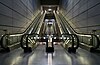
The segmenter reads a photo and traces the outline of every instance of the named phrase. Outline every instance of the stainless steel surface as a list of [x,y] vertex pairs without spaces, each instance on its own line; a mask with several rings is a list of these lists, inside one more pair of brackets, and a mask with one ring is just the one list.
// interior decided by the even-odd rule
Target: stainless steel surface
[[91,53],[87,51],[80,48],[78,50],[76,54],[71,54],[66,51],[59,45],[55,45],[55,51],[53,55],[53,58],[49,53],[48,56],[45,52],[45,45],[40,45],[40,46],[36,48],[37,49],[30,53],[23,53],[22,49],[19,49],[21,48],[12,51],[8,53],[0,53],[0,65],[100,65],[100,64],[99,60],[100,56],[95,54],[96,53]]

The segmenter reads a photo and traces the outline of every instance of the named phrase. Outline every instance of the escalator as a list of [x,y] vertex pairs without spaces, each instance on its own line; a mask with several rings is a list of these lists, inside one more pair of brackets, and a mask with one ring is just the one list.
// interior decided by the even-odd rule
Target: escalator
[[[32,48],[34,48],[39,45],[36,43],[41,42],[46,42],[47,45],[45,46],[48,47],[48,42],[49,44],[48,40],[52,39],[52,41],[50,42],[53,49],[53,53],[54,52],[54,48],[53,44],[56,42],[61,42],[65,43],[67,42],[65,41],[69,41],[72,43],[67,43],[71,45],[68,45],[68,50],[69,52],[73,51],[75,53],[77,48],[78,48],[79,43],[77,42],[79,41],[77,35],[73,34],[70,34],[67,29],[63,22],[59,22],[57,21],[58,17],[57,19],[54,13],[53,16],[54,19],[50,18],[52,19],[49,18],[48,20],[50,21],[46,22],[44,18],[46,18],[45,16],[45,12],[43,15],[38,15],[34,21],[25,33],[14,34],[10,34],[4,35],[3,36],[1,39],[1,45],[2,49],[9,52],[9,51],[17,48],[21,46],[22,49],[24,49],[24,52],[32,52]],[[59,24],[61,24],[61,29],[63,30],[61,33],[60,27],[59,29]],[[52,22],[53,19],[53,24]],[[29,29],[30,28],[32,29]],[[66,46],[67,44],[65,45]]]
[[1,38],[0,42],[1,50],[0,49],[1,53],[2,51],[6,51],[9,52],[9,51],[20,47],[21,46],[20,43],[21,37],[25,34],[37,33],[37,28],[38,30],[41,26],[41,22],[42,24],[41,20],[43,19],[44,14],[42,14],[38,13],[38,14],[33,21],[26,30],[22,33],[8,34],[3,35]]
[[59,26],[59,27],[61,34],[59,37],[59,39],[63,40],[62,41],[61,43],[63,44],[61,44],[67,51],[68,49],[68,53],[69,52],[72,53],[70,52],[76,53],[77,48],[78,50],[79,44],[79,39],[77,35],[69,32],[67,27],[66,26],[64,22],[63,24],[63,22],[56,13],[54,13],[57,21],[57,23]]
[[[44,19],[41,27],[41,25],[40,32],[39,32],[40,34],[37,34],[37,33],[25,34],[21,37],[21,48],[24,49],[24,52],[32,52],[32,49],[34,46],[38,46],[37,42],[41,43],[40,42],[45,42],[46,43],[46,51],[47,53],[53,53],[54,52],[54,43],[55,41],[54,41],[54,37],[59,37],[60,36],[60,32],[58,27],[58,24],[57,24],[55,19],[50,19],[50,18],[49,19]],[[59,42],[60,39],[56,39],[57,41],[56,42]],[[62,42],[60,41],[60,42]],[[53,41],[52,40],[53,40]],[[33,46],[33,47],[32,47]]]
[[57,14],[58,18],[62,21],[60,22],[63,22],[63,26],[65,23],[65,27],[67,27],[67,31],[68,29],[69,33],[76,34],[77,35],[79,39],[80,45],[79,44],[80,47],[90,51],[90,52],[94,52],[97,51],[100,45],[100,43],[99,45],[100,41],[97,35],[93,34],[90,34],[78,33],[74,30],[64,17],[59,11],[59,14]]
[[[7,39],[9,38],[10,39],[11,38],[12,39],[13,38],[14,39],[14,42],[11,45],[14,45],[15,46],[14,44],[18,45],[16,43],[18,43],[19,45],[18,47],[15,47],[19,49],[16,49],[8,53],[10,53],[2,54],[0,53],[0,59],[1,61],[0,61],[0,65],[95,65],[95,64],[97,65],[100,64],[99,60],[96,60],[100,58],[100,56],[98,56],[94,54],[91,54],[91,53],[86,51],[86,50],[83,50],[84,49],[78,48],[79,46],[78,46],[79,45],[79,41],[81,41],[79,36],[73,33],[72,35],[71,31],[69,32],[68,27],[66,25],[64,25],[66,23],[63,21],[64,19],[62,19],[62,17],[59,16],[59,15],[55,15],[55,21],[52,22],[51,24],[50,18],[49,21],[47,22],[44,20],[44,17],[45,17],[45,13],[44,16],[42,16],[39,18],[40,20],[37,19],[38,22],[37,22],[36,23],[34,22],[34,26],[32,27],[33,29],[30,30],[29,33],[26,33],[26,34],[16,34],[16,37],[15,34],[14,35],[6,35],[6,36],[4,36],[4,40],[3,40],[4,42],[3,42],[4,50],[9,51],[9,47],[11,51],[10,45],[8,44],[8,45],[6,45],[9,42],[9,40],[7,42],[6,37],[7,37]],[[46,44],[44,45],[39,44],[45,42]],[[23,53],[23,50],[24,50],[24,52],[31,52],[31,53]],[[46,50],[47,46],[49,50]],[[54,43],[57,43],[57,45],[55,45]],[[72,52],[76,53],[76,54],[71,53]],[[6,44],[4,44],[4,42],[6,42]],[[10,36],[10,38],[8,37],[7,36]],[[75,51],[78,50],[78,52]],[[43,21],[41,22],[41,20]],[[17,40],[16,42],[15,40]],[[60,43],[59,45],[58,43]],[[21,48],[19,48],[21,46]],[[54,50],[52,51],[52,49]],[[68,52],[66,50],[68,50]],[[68,52],[70,52],[69,54]],[[52,56],[50,54],[52,54]],[[61,25],[59,26],[59,25]],[[62,26],[60,27],[60,26]],[[30,31],[32,31],[30,32]],[[83,37],[85,37],[83,36]],[[48,53],[46,54],[46,53]],[[47,55],[47,54],[49,54]],[[52,57],[52,56],[54,56]],[[59,21],[58,20],[59,20]],[[6,41],[5,41],[6,40]],[[11,42],[10,42],[11,43]],[[19,43],[20,42],[20,43]],[[6,45],[6,46],[5,46]],[[71,53],[71,54],[70,54]],[[9,59],[10,59],[10,60]],[[98,63],[98,64],[97,64]]]

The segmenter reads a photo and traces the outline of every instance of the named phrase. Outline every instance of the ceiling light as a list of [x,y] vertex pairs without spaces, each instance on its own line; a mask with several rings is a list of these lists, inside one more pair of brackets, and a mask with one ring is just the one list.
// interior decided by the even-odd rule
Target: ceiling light
[[48,9],[48,11],[51,11],[53,9]]

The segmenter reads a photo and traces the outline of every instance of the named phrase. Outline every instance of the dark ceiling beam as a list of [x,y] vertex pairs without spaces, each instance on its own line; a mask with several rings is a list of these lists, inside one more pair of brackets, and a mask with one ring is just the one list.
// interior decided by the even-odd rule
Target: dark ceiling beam
[[40,0],[42,6],[43,5],[59,5],[59,0]]

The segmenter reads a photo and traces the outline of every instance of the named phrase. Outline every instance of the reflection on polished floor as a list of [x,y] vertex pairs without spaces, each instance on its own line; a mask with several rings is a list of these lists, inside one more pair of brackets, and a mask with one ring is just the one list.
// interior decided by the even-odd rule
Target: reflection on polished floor
[[8,53],[0,53],[0,58],[1,62],[0,60],[0,65],[100,65],[100,61],[99,60],[100,56],[93,53],[91,53],[87,51],[80,48],[81,49],[78,49],[76,54],[72,53],[69,53],[62,48],[62,46],[58,45],[53,46],[55,47],[55,51],[52,57],[52,54],[48,54],[48,56],[45,52],[45,45],[39,45],[33,52],[29,53],[23,53],[22,49],[18,48],[20,49],[16,49]]

